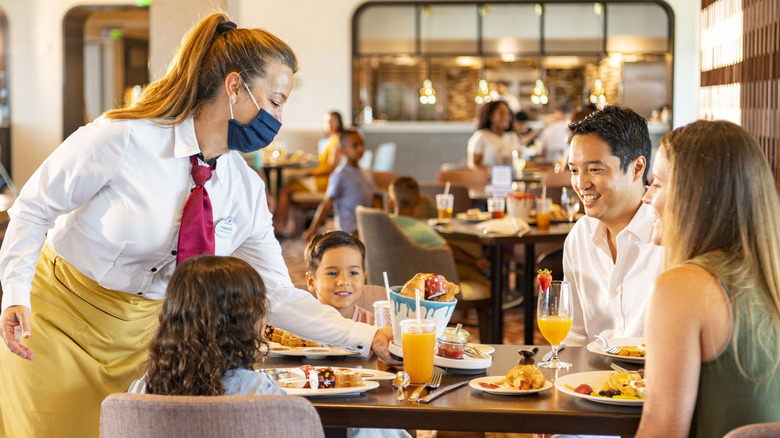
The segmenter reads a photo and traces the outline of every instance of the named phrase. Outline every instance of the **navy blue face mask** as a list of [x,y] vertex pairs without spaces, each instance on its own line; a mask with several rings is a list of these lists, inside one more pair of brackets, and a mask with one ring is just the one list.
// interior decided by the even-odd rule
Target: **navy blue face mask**
[[249,90],[248,86],[244,81],[244,84],[249,94],[259,111],[256,117],[250,123],[245,125],[240,123],[233,118],[232,101],[230,101],[231,120],[229,120],[227,144],[229,149],[238,151],[244,153],[252,153],[267,146],[271,143],[278,132],[282,124],[268,112],[259,107],[254,97]]

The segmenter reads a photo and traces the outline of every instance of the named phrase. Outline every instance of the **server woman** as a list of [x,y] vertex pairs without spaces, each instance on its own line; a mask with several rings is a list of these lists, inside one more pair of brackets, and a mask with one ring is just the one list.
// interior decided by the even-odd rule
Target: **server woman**
[[236,151],[249,152],[269,144],[281,125],[282,109],[289,96],[298,61],[290,48],[276,37],[260,29],[239,29],[222,13],[206,16],[187,34],[165,77],[147,86],[139,102],[129,108],[111,111],[67,138],[32,176],[9,213],[12,218],[0,253],[0,272],[3,290],[2,336],[8,348],[0,353],[0,422],[5,436],[98,437],[99,406],[105,395],[126,390],[141,374],[138,364],[146,358],[146,346],[169,279],[177,263],[190,256],[205,253],[241,257],[258,270],[269,289],[269,322],[317,341],[342,344],[368,354],[371,348],[386,358],[387,333],[343,319],[337,312],[318,303],[308,292],[294,290],[274,236],[262,182]]

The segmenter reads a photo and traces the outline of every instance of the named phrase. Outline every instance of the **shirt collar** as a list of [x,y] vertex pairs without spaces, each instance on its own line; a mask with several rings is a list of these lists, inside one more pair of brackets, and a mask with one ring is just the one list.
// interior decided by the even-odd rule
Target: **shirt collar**
[[194,123],[194,119],[192,115],[190,115],[181,123],[174,126],[174,156],[178,158],[183,158],[198,154],[201,152],[198,146],[197,138],[195,134]]
[[[655,216],[651,206],[642,203],[630,222],[619,234],[630,233],[643,242],[651,242],[653,224],[655,220]],[[594,219],[597,223],[592,232],[591,238],[594,243],[605,242],[607,238],[607,228],[605,224],[598,220]]]
[[[191,114],[181,123],[174,126],[174,156],[177,158],[186,158],[193,155],[199,155],[199,159],[202,157],[198,144],[197,138],[195,134],[194,123],[194,118]],[[215,166],[212,178],[216,183],[222,185],[220,176],[221,169],[225,167],[224,164]],[[215,159],[218,164],[221,158],[231,154],[227,153],[220,156]],[[205,164],[202,159],[200,159],[200,163]]]

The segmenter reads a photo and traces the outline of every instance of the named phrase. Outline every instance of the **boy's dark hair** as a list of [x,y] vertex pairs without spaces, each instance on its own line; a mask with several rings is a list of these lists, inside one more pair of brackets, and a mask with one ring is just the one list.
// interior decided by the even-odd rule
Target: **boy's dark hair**
[[344,143],[345,138],[350,138],[354,136],[358,137],[362,139],[362,135],[357,131],[353,129],[343,129],[339,134],[339,147],[342,148]]
[[570,131],[569,142],[576,136],[583,135],[596,134],[609,146],[611,154],[619,158],[621,162],[621,171],[626,172],[630,163],[640,156],[644,156],[647,162],[642,179],[646,185],[651,155],[651,143],[648,130],[647,121],[628,107],[616,105],[609,105],[594,112],[579,122],[572,123],[568,125]]
[[332,230],[316,236],[309,242],[305,251],[305,260],[308,272],[313,275],[316,271],[326,250],[334,248],[343,247],[351,247],[359,250],[361,254],[362,267],[365,271],[365,246],[356,236],[339,230]]
[[529,116],[526,112],[521,110],[522,111],[518,111],[515,115],[515,120],[519,122],[524,122],[530,120]]
[[420,194],[419,185],[416,180],[408,176],[401,176],[393,181],[390,186],[389,191],[396,205],[400,209],[407,209],[414,208],[418,201]]

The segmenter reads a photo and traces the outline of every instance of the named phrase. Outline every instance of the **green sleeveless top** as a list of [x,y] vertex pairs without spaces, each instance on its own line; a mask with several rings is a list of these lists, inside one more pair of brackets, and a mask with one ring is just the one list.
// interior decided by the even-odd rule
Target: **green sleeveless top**
[[[731,430],[740,426],[753,423],[780,422],[780,372],[771,373],[778,352],[777,326],[780,322],[771,301],[766,294],[754,288],[744,289],[726,274],[729,257],[721,252],[712,252],[697,257],[687,262],[701,267],[711,273],[721,284],[729,298],[736,323],[733,329],[735,335],[722,353],[713,360],[702,364],[696,405],[690,433],[690,437],[721,437]],[[740,365],[754,380],[747,379],[740,373]],[[739,355],[739,366],[735,357],[735,349]]]

